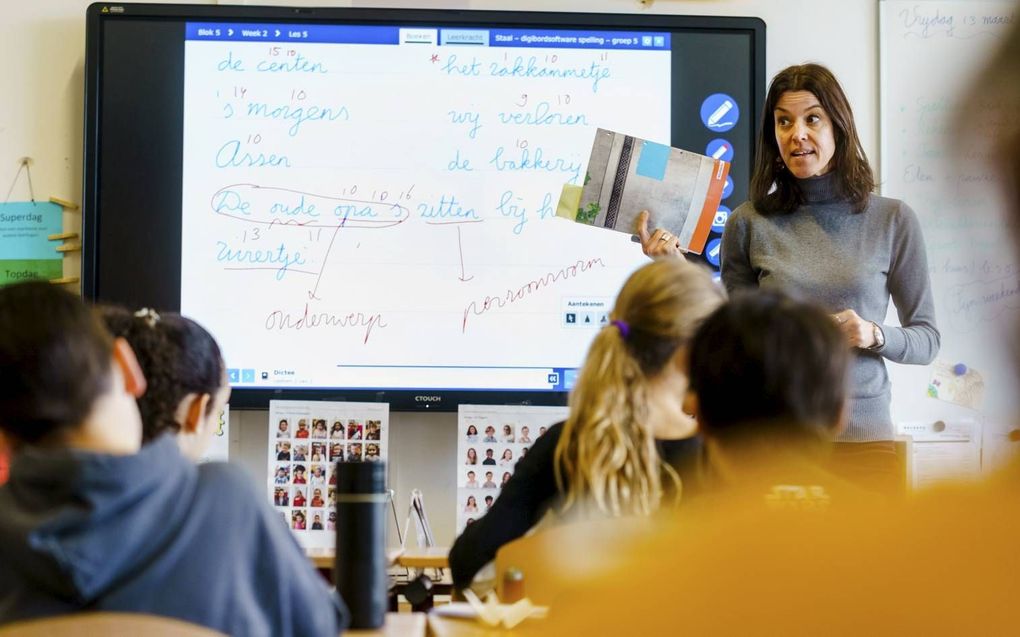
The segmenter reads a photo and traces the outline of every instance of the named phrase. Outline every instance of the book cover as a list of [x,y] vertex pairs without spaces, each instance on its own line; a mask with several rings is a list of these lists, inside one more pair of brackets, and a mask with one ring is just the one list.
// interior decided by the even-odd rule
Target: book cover
[[558,213],[568,217],[574,212],[574,221],[634,234],[637,214],[646,209],[650,214],[649,227],[662,227],[677,236],[683,250],[699,254],[703,251],[721,199],[729,167],[725,161],[604,129],[597,130],[578,204]]

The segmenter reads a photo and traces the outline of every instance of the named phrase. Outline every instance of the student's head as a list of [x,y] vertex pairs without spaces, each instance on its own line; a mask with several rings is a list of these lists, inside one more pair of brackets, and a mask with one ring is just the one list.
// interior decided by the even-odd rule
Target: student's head
[[320,488],[315,488],[313,492],[313,496],[316,497],[321,498],[322,496],[322,492]]
[[[230,390],[222,357],[217,343],[207,331],[196,322],[176,314],[159,315],[149,309],[135,313],[116,307],[101,308],[101,314],[112,335],[126,339],[135,352],[147,381],[147,391],[138,401],[143,423],[143,442],[148,442],[165,433],[179,434],[178,440],[184,453],[194,459],[201,457],[211,441],[219,416],[229,397]],[[280,431],[286,431],[287,423],[284,419],[279,423]]]
[[302,476],[303,476],[306,471],[306,469],[304,465],[295,465],[294,470],[295,475]]
[[510,480],[511,476],[512,475],[508,472],[504,472],[501,481],[502,485],[506,483]]
[[490,506],[492,505],[494,500],[493,496],[489,495],[486,495],[484,499],[486,506]]
[[476,475],[474,471],[468,471],[467,473],[467,477],[469,481],[471,481],[475,480],[476,476]]
[[305,419],[299,419],[298,424],[298,429],[302,431],[304,431],[308,429],[308,427],[307,423]]
[[485,428],[485,431],[486,435],[494,435],[495,431],[494,427],[490,425]]
[[486,458],[493,458],[494,456],[494,450],[490,448],[485,451]]
[[530,433],[529,427],[525,425],[521,427],[521,432],[522,436],[526,436]]
[[504,436],[511,436],[513,432],[512,428],[511,426],[507,424],[508,425],[503,425],[503,432]]
[[285,432],[288,430],[289,424],[288,426],[288,421],[285,419],[281,419],[279,422],[278,427],[278,431],[281,432]]
[[675,481],[677,476],[664,467],[655,451],[651,423],[647,422],[649,402],[669,406],[669,411],[679,413],[687,383],[683,372],[686,348],[699,323],[723,302],[725,295],[707,270],[680,259],[660,259],[638,269],[625,282],[610,313],[611,323],[596,334],[570,397],[570,411],[554,454],[556,478],[564,497],[565,510],[584,500],[606,515],[649,514],[658,508],[662,495],[661,477],[664,471]]
[[724,445],[759,439],[778,440],[787,437],[798,440],[831,438],[843,424],[846,399],[849,352],[845,340],[831,317],[816,307],[776,292],[754,291],[738,295],[707,318],[695,336],[690,353],[690,409],[696,412],[704,435]]
[[15,451],[23,445],[85,448],[108,453],[129,454],[137,451],[141,443],[141,421],[135,400],[145,389],[145,381],[131,348],[124,339],[114,339],[91,309],[75,296],[48,282],[35,281],[13,284],[0,288],[0,429]]
[[489,471],[488,471],[486,472],[485,473],[485,477],[486,481],[492,481],[492,480],[494,476],[493,472]]
[[503,451],[502,458],[502,460],[508,460],[506,461],[512,460],[512,450],[508,448]]
[[874,186],[874,177],[858,135],[849,101],[835,77],[827,68],[816,64],[803,64],[789,67],[779,72],[772,80],[763,110],[752,177],[750,198],[758,209],[766,214],[791,210],[801,203],[801,195],[796,180],[833,172],[840,193],[852,202],[858,211],[862,211]]
[[470,436],[475,436],[478,434],[477,429],[474,425],[469,425],[467,429],[467,435]]
[[339,432],[343,430],[343,426],[341,422],[339,421],[334,421],[334,422],[331,428],[331,432]]
[[466,453],[468,463],[473,463],[477,461],[477,453],[475,448],[468,448]]
[[468,496],[467,499],[466,504],[469,506],[476,506],[476,500],[475,496]]

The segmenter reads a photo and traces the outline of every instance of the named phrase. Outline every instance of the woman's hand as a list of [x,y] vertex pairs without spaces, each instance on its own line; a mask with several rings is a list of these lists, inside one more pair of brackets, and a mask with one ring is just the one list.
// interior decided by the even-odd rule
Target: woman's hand
[[650,214],[645,210],[639,213],[637,220],[637,233],[642,245],[642,250],[648,257],[655,258],[665,256],[680,256],[685,252],[680,248],[679,239],[662,228],[657,228],[649,234],[648,225]]
[[875,327],[873,323],[862,318],[852,309],[847,309],[832,315],[840,330],[848,340],[850,346],[865,349],[871,348],[876,344],[875,335]]

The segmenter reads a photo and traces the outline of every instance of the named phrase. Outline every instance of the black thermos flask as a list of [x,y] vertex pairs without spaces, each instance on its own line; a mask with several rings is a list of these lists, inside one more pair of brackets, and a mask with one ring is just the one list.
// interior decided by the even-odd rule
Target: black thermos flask
[[383,626],[387,609],[387,566],[385,558],[385,508],[388,496],[385,487],[385,462],[339,462],[337,468],[336,582],[338,590],[351,613],[350,629],[375,629]]

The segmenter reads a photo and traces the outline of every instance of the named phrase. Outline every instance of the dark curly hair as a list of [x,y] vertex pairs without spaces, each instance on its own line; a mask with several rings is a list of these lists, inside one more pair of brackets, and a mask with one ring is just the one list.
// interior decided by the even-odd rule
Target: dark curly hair
[[132,347],[147,381],[146,393],[137,400],[143,423],[143,445],[166,432],[178,432],[181,426],[174,418],[181,400],[190,393],[214,395],[223,384],[224,365],[219,347],[211,335],[195,321],[176,314],[157,315],[149,310],[135,314],[121,307],[102,307],[99,313],[114,337],[123,337]]

